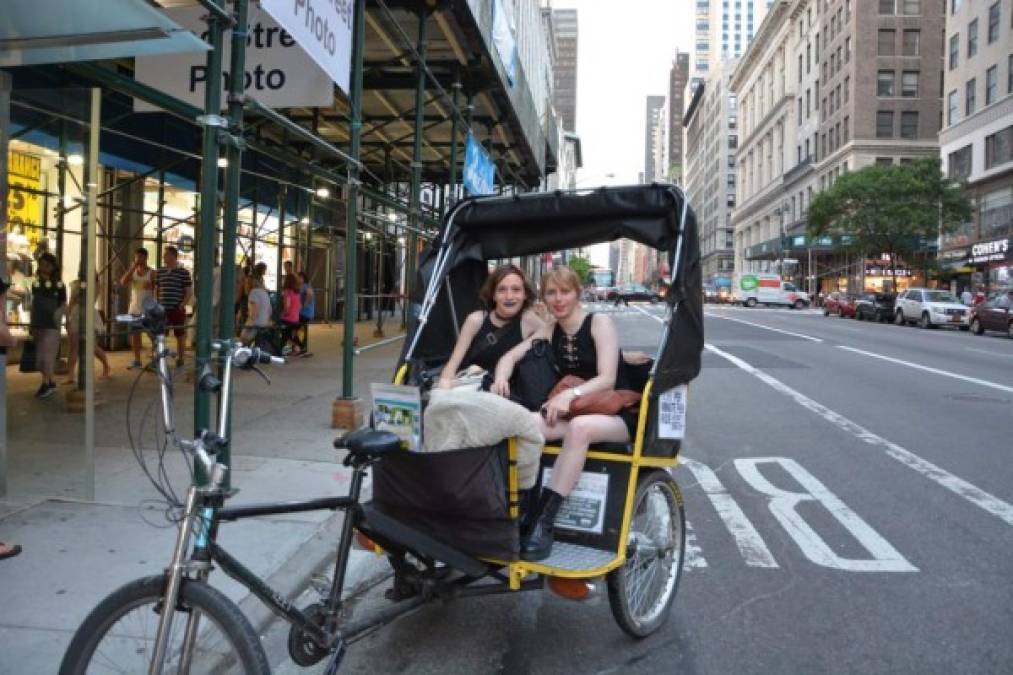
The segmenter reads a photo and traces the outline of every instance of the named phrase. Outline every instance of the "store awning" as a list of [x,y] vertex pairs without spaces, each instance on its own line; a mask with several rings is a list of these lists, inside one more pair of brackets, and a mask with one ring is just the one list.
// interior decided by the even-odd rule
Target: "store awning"
[[4,21],[0,21],[0,67],[74,62],[190,51],[203,51],[211,48],[206,43],[168,18],[164,14],[144,0],[103,0],[99,2],[84,2],[80,0],[3,0]]

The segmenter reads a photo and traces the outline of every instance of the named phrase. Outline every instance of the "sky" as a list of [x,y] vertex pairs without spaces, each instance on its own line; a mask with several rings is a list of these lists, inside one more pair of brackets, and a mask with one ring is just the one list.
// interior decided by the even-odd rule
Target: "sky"
[[[578,174],[578,185],[583,187],[606,184],[634,184],[644,169],[645,106],[647,95],[667,96],[669,71],[677,48],[692,52],[694,21],[694,0],[626,0],[619,2],[600,0],[552,0],[552,8],[576,8],[578,12],[578,36],[577,133],[581,139],[583,167]],[[591,253],[593,264],[607,264],[607,247],[596,247]]]

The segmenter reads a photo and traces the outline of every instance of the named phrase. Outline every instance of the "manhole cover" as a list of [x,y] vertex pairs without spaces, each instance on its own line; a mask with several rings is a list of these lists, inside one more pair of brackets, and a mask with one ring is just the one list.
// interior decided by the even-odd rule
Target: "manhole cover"
[[1013,402],[1013,399],[999,397],[995,397],[972,394],[951,394],[946,397],[953,400],[977,403],[990,403],[1007,404]]

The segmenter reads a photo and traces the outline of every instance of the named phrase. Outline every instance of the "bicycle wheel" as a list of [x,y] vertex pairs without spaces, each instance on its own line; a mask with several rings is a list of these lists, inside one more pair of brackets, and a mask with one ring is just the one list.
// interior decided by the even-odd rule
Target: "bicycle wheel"
[[[95,607],[75,633],[61,664],[59,675],[97,675],[105,673],[147,673],[151,663],[166,577],[159,575],[135,580],[115,591]],[[166,650],[164,673],[176,673],[179,669],[182,644],[188,618],[193,614],[198,619],[197,632],[189,673],[193,675],[215,673],[245,673],[249,675],[269,675],[270,667],[256,634],[239,608],[221,593],[208,584],[183,581]]]
[[613,616],[622,630],[637,639],[646,637],[655,631],[666,621],[675,596],[683,564],[685,548],[685,516],[682,507],[682,496],[676,483],[666,471],[653,471],[640,478],[634,499],[632,519],[627,541],[627,559],[623,566],[610,573],[607,578],[608,595]]

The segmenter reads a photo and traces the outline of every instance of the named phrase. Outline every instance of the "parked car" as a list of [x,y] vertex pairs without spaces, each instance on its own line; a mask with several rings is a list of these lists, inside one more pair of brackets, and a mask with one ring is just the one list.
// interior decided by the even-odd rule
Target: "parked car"
[[865,320],[882,322],[886,322],[892,320],[894,315],[895,301],[895,296],[892,294],[880,293],[865,293],[858,298],[855,304],[855,318],[860,321]]
[[620,286],[614,289],[610,290],[607,296],[607,301],[615,301],[619,299],[626,302],[633,301],[648,301],[653,303],[659,301],[663,298],[659,293],[650,290],[645,286],[641,284],[629,284],[631,285]]
[[851,296],[839,291],[835,291],[826,297],[823,304],[824,316],[828,316],[832,314],[836,315],[842,318],[856,316],[856,310],[855,299]]
[[1004,332],[1009,338],[1013,339],[1013,288],[1008,288],[993,294],[987,301],[972,308],[970,312],[970,331],[976,335],[981,335],[987,330]]
[[910,288],[899,295],[895,303],[894,320],[897,325],[904,325],[910,322],[916,322],[921,328],[929,328],[944,325],[956,326],[965,331],[969,329],[969,308],[962,304],[948,291],[923,288]]

